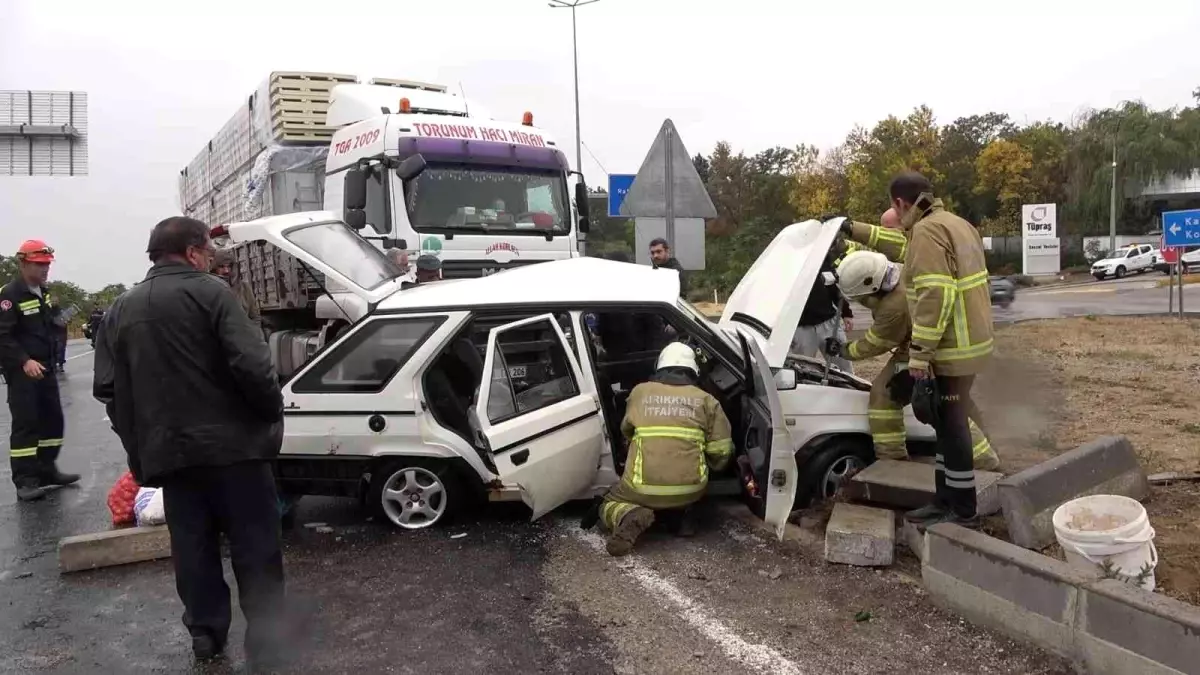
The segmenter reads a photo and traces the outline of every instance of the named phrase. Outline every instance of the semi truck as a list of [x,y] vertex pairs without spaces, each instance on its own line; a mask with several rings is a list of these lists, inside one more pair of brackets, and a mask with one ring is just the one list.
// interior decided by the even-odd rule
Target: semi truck
[[[441,259],[444,279],[478,277],[529,264],[578,256],[579,242],[588,229],[587,190],[581,173],[572,170],[562,149],[548,132],[535,126],[532,112],[525,112],[520,122],[495,121],[481,106],[436,84],[408,80],[375,78],[361,84],[355,75],[277,70],[268,77],[180,173],[179,197],[183,213],[217,227],[255,219],[307,211],[330,211],[378,248],[407,250],[411,258],[428,253]],[[238,275],[252,286],[281,375],[288,375],[324,344],[369,311],[361,301],[267,242],[234,247]]]

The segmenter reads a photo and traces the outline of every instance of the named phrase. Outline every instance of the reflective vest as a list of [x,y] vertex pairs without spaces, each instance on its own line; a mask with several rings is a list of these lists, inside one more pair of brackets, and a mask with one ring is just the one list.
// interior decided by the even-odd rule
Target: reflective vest
[[710,468],[717,471],[727,464],[733,453],[730,424],[719,403],[713,396],[692,384],[670,384],[659,380],[638,384],[631,392],[622,424],[622,433],[630,440],[628,457],[622,479],[628,488],[643,495],[664,497],[690,495],[702,492],[706,486]]

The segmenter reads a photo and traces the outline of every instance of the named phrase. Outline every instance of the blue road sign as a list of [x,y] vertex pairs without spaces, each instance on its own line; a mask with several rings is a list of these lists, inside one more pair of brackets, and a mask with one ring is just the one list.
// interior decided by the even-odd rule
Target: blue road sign
[[633,183],[636,175],[632,174],[613,174],[608,176],[608,216],[615,218],[622,217],[620,211],[621,206]]
[[1169,247],[1182,247],[1200,245],[1200,209],[1166,212],[1162,214],[1164,238],[1163,245]]

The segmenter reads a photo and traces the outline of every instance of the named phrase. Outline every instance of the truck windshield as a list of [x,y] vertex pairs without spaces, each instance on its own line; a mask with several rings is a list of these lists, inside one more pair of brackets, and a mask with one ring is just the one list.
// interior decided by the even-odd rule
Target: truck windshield
[[564,177],[561,173],[551,170],[470,165],[431,165],[406,187],[407,210],[413,229],[419,232],[450,232],[459,231],[546,234],[566,234],[570,228],[570,211]]
[[340,222],[328,222],[300,227],[285,232],[284,237],[292,243],[363,289],[372,290],[400,274],[399,270],[376,248]]

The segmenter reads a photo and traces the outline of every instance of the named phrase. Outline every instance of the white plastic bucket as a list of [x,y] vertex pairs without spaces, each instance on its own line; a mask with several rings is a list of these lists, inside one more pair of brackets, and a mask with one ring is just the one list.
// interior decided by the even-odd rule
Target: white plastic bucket
[[1155,587],[1154,569],[1159,561],[1153,541],[1156,532],[1150,525],[1144,507],[1137,501],[1128,497],[1113,495],[1093,495],[1072,500],[1061,505],[1054,511],[1052,520],[1057,539],[1064,550],[1067,562],[1078,569],[1092,570],[1108,561],[1116,574],[1131,580],[1138,576],[1149,564],[1149,574],[1140,585],[1144,590],[1153,591]]

